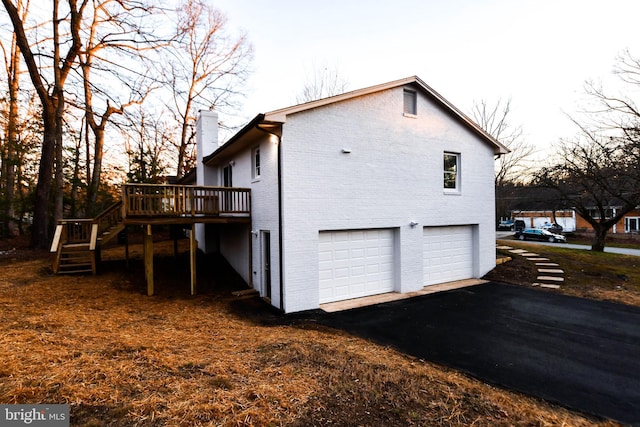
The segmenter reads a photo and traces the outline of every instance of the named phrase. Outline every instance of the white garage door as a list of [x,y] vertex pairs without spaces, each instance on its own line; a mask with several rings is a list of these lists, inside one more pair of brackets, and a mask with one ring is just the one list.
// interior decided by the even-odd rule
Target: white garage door
[[392,230],[386,229],[364,230],[332,231],[320,232],[319,239],[319,273],[320,303],[324,303],[366,296],[393,291],[394,234]]
[[423,230],[424,284],[428,285],[472,278],[474,273],[473,262],[473,226],[447,226],[445,227],[425,227]]

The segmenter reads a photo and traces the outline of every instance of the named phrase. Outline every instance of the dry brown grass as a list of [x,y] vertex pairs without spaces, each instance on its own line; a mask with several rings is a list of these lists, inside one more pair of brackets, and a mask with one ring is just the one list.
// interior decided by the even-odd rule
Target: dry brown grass
[[234,276],[222,274],[222,266],[208,261],[200,276],[203,294],[193,297],[187,296],[188,262],[184,257],[155,258],[158,296],[145,297],[140,260],[132,260],[130,269],[126,271],[118,248],[105,252],[105,268],[99,276],[55,276],[50,273],[48,260],[27,251],[0,256],[0,403],[66,403],[71,405],[72,425],[89,426],[245,426],[314,425],[373,426],[386,425],[567,426],[616,425],[610,422],[598,421],[522,395],[492,387],[453,370],[422,361],[341,332],[276,315],[259,300],[235,300],[230,291],[242,286]]

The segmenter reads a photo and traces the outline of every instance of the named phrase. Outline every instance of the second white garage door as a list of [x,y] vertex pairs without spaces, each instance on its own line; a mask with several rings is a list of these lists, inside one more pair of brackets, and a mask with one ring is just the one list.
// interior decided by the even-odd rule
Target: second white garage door
[[445,227],[424,227],[423,235],[424,272],[423,276],[424,284],[428,285],[472,278],[474,274],[473,237],[473,226],[447,226]]
[[387,229],[368,230],[328,231],[320,232],[319,239],[319,269],[320,303],[324,303],[372,295],[393,291],[394,285],[394,235],[393,230]]

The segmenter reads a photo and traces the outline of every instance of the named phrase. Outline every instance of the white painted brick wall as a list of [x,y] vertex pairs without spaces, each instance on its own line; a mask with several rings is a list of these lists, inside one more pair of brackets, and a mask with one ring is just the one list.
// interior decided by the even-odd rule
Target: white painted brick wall
[[[417,118],[404,117],[402,87],[289,116],[284,127],[283,148],[285,310],[289,312],[317,308],[319,299],[318,284],[318,231],[323,230],[378,228],[397,228],[398,259],[397,291],[405,292],[422,288],[422,227],[429,225],[475,224],[478,231],[478,256],[477,275],[481,276],[495,266],[493,149],[424,96],[419,95]],[[458,195],[445,194],[443,190],[443,151],[461,152],[462,192]],[[421,225],[413,228],[408,225],[414,220]],[[351,150],[351,154],[342,154],[342,148]]]
[[[284,228],[283,232],[284,270],[284,310],[288,312],[317,308],[319,303],[318,252],[318,231],[377,228],[395,229],[396,251],[396,291],[406,292],[423,288],[423,226],[474,224],[477,253],[476,273],[479,278],[495,266],[493,149],[425,96],[419,94],[417,118],[403,117],[403,88],[398,88],[288,116],[282,139]],[[278,250],[277,145],[266,135],[234,158],[220,159],[220,165],[233,161],[233,185],[252,189],[252,256],[252,269],[248,271],[248,252],[240,250],[248,230],[227,230],[221,237],[221,252],[244,278],[264,294],[261,261],[260,230],[271,232],[272,304],[280,308]],[[443,151],[461,152],[461,192],[457,196],[443,192]],[[260,180],[251,180],[251,149],[260,144],[263,171]],[[409,225],[412,220],[420,224],[413,228]],[[343,149],[351,150],[350,154],[341,153]]]
[[[245,281],[265,295],[267,290],[263,288],[264,279],[262,275],[262,247],[260,239],[261,231],[270,231],[271,240],[271,282],[272,286],[271,299],[273,305],[279,307],[280,303],[279,285],[278,238],[277,150],[278,145],[266,134],[237,155],[218,158],[218,166],[211,168],[214,183],[208,185],[220,185],[221,180],[222,168],[231,164],[232,170],[232,183],[234,187],[251,188],[252,222],[250,227],[239,226],[231,227],[222,226],[218,228],[220,235],[220,252]],[[261,153],[261,175],[259,179],[252,179],[252,149],[259,146]],[[252,264],[249,268],[249,236],[251,232],[251,256]]]

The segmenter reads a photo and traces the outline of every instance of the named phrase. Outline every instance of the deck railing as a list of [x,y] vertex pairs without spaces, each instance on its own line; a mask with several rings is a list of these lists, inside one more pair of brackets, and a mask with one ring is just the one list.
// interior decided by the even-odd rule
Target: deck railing
[[251,210],[250,189],[230,187],[219,187],[176,185],[137,184],[125,184],[123,190],[123,200],[126,217],[144,216],[149,217],[180,217],[213,216],[249,216]]
[[98,232],[101,234],[110,229],[116,226],[121,223],[123,219],[123,215],[122,202],[120,201],[113,204],[94,219],[94,220],[98,225]]
[[90,241],[92,230],[92,226],[94,223],[93,219],[66,219],[58,221],[58,226],[61,226],[60,237],[64,243],[72,244],[81,243],[89,243]]

